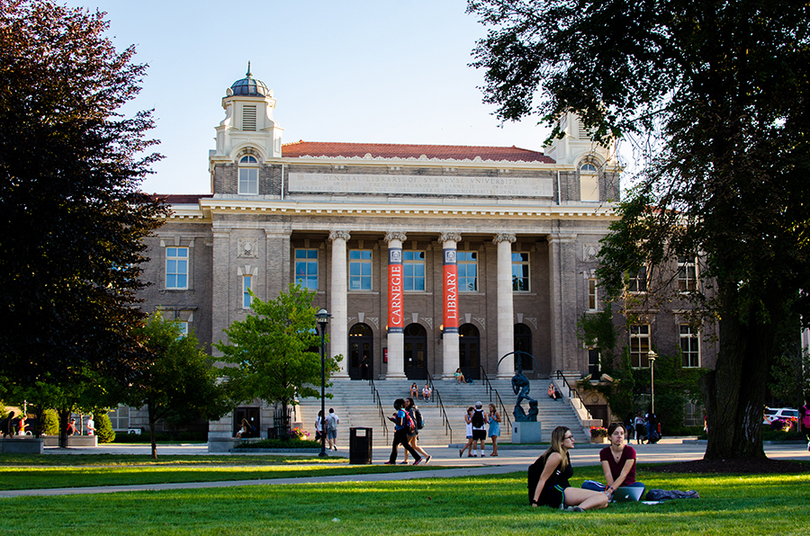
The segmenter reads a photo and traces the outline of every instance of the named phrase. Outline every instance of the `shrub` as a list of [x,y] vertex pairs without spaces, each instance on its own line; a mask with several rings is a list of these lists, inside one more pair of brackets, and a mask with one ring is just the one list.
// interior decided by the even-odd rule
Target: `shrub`
[[58,416],[55,410],[51,409],[46,409],[43,413],[42,433],[45,435],[54,436],[58,436],[60,431]]
[[96,429],[96,433],[99,443],[110,443],[114,441],[116,434],[112,427],[110,419],[106,412],[97,415]]

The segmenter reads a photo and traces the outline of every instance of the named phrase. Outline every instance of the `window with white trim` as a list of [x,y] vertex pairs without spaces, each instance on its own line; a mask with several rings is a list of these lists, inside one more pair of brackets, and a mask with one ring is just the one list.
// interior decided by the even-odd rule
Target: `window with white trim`
[[294,267],[295,273],[295,281],[297,285],[310,290],[318,290],[318,249],[295,249],[295,263]]
[[512,286],[514,292],[528,292],[530,289],[529,285],[530,277],[529,253],[513,252],[512,254]]
[[478,290],[477,285],[477,251],[457,251],[457,260],[458,290],[461,292],[475,292]]
[[645,266],[633,273],[628,273],[628,292],[635,293],[643,293],[647,291],[647,267]]
[[589,278],[587,282],[588,284],[588,309],[592,311],[597,310],[598,303],[597,288],[597,278]]
[[188,288],[188,271],[189,247],[166,247],[166,289],[174,289],[183,290]]
[[242,308],[247,309],[251,307],[253,298],[250,293],[252,286],[252,275],[242,275],[242,295],[243,299]]
[[680,344],[682,359],[682,367],[700,367],[700,356],[699,339],[698,335],[689,324],[680,324]]
[[425,251],[419,251],[407,250],[403,252],[403,289],[406,291],[425,291]]
[[111,423],[112,429],[116,431],[127,431],[129,427],[130,418],[128,406],[119,405],[116,409],[110,410],[107,414]]
[[349,250],[349,290],[354,291],[368,291],[372,290],[372,254],[371,250]]
[[684,293],[692,292],[697,290],[697,263],[695,257],[679,257],[678,262],[678,282],[679,292]]
[[239,165],[238,194],[245,195],[258,195],[258,173],[259,175],[258,160],[253,156],[247,155],[240,158]]
[[631,366],[634,368],[649,368],[649,358],[648,354],[650,349],[650,326],[646,324],[641,325],[631,325],[629,335],[630,356]]

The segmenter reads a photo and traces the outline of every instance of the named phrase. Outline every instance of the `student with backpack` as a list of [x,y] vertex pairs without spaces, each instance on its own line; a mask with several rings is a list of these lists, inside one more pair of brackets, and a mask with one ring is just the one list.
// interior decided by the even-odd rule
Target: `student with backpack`
[[[408,434],[409,443],[413,448],[415,450],[422,455],[425,460],[425,464],[429,463],[432,457],[423,450],[418,444],[418,433],[424,426],[424,421],[422,415],[412,398],[406,398],[404,409],[408,412],[416,426],[414,432]],[[408,451],[406,450],[403,464],[407,464],[408,458]]]
[[482,402],[476,402],[474,411],[471,417],[472,431],[472,444],[471,451],[478,444],[477,454],[473,454],[474,457],[479,456],[484,458],[484,446],[486,438],[486,422]]
[[416,425],[408,412],[404,408],[405,402],[402,398],[394,400],[394,407],[397,412],[395,418],[389,418],[395,425],[395,430],[391,453],[387,465],[395,465],[398,448],[400,444],[415,458],[413,465],[417,465],[422,461],[422,457],[415,451],[408,441],[408,434],[416,429]]
[[337,450],[336,443],[337,428],[339,423],[339,417],[335,413],[333,408],[329,408],[329,413],[325,419],[326,429],[326,436],[329,448],[336,451]]

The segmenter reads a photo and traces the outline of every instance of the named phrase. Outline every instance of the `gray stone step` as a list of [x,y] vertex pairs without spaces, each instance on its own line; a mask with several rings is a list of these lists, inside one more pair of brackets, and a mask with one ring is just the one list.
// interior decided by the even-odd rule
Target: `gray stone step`
[[[434,387],[440,398],[450,426],[446,427],[435,396],[429,401],[418,399],[416,403],[427,425],[420,432],[420,445],[443,445],[466,442],[466,428],[464,417],[467,408],[480,400],[486,408],[491,401],[497,405],[502,418],[500,442],[510,442],[512,431],[505,414],[514,422],[513,409],[516,398],[509,380],[495,380],[490,382],[494,391],[489,391],[482,381],[471,384],[459,384],[454,381],[434,381]],[[338,379],[326,391],[333,397],[326,400],[326,409],[333,408],[341,420],[338,433],[338,445],[347,445],[349,436],[349,429],[353,427],[373,428],[373,445],[389,445],[393,435],[393,424],[387,420],[383,425],[378,407],[369,382]],[[547,440],[555,426],[564,425],[573,430],[578,441],[588,441],[574,412],[567,402],[560,400],[555,401],[546,396],[547,380],[531,381],[531,394],[538,402],[538,419],[541,423],[543,441]],[[411,381],[380,380],[374,383],[380,398],[384,415],[394,414],[393,401],[397,398],[408,398]],[[320,407],[320,398],[300,399],[299,414],[304,427],[314,438],[314,423]],[[388,440],[383,431],[387,425]],[[420,389],[424,382],[416,382]],[[496,391],[503,405],[498,402]]]

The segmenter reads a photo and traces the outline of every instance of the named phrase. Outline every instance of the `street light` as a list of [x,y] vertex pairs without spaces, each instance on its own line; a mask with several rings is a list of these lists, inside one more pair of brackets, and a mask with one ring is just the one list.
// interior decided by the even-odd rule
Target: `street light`
[[319,456],[323,457],[327,456],[325,448],[326,436],[325,403],[325,329],[331,316],[325,308],[321,308],[315,315],[320,328],[321,338],[321,423],[321,449]]
[[654,406],[654,401],[655,403],[654,394],[654,364],[658,355],[652,350],[649,350],[648,354],[648,358],[650,363],[651,379],[651,414],[655,415]]

